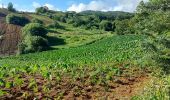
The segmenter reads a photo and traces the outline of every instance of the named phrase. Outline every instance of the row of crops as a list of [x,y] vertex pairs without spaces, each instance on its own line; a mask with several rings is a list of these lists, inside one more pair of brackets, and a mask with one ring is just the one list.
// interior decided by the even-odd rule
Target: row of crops
[[0,99],[45,99],[43,98],[50,99],[62,99],[66,96],[71,92],[72,92],[72,97],[78,97],[83,96],[85,95],[84,99],[92,99],[93,96],[89,95],[92,93],[104,92],[105,93],[114,93],[113,89],[120,84],[126,84],[122,82],[121,82],[120,78],[126,76],[126,79],[132,81],[134,80],[132,76],[130,75],[135,75],[135,78],[141,75],[144,73],[142,69],[138,72],[134,72],[137,70],[131,64],[127,63],[123,64],[119,63],[115,64],[106,65],[98,66],[75,66],[77,65],[67,67],[63,65],[61,66],[47,65],[49,66],[40,66],[38,65],[18,67],[4,66],[0,68]]
[[115,62],[121,62],[131,60],[137,60],[141,58],[144,52],[141,48],[140,45],[144,38],[144,36],[138,35],[127,35],[123,36],[116,36],[103,39],[95,43],[79,47],[66,49],[62,49],[49,51],[38,53],[24,55],[16,57],[10,57],[0,60],[0,64],[3,65],[5,64],[14,66],[16,65],[25,66],[23,65],[37,64],[41,65],[56,64],[83,64],[81,65],[88,64],[106,63]]
[[74,48],[56,50],[18,56],[14,56],[0,59],[0,99],[41,99],[45,98],[54,99],[54,98],[58,99],[62,99],[71,93],[72,97],[77,97],[82,96],[86,99],[95,99],[93,94],[93,93],[97,93],[104,92],[109,94],[107,95],[113,94],[116,84],[125,84],[119,79],[124,76],[126,80],[134,80],[136,79],[131,79],[133,74],[134,77],[146,74],[142,68],[133,67],[137,65],[131,62],[138,60],[142,57],[145,52],[141,49],[140,44],[144,40],[144,36],[138,35],[125,35],[123,36],[115,36],[103,39],[92,44],[82,46]]

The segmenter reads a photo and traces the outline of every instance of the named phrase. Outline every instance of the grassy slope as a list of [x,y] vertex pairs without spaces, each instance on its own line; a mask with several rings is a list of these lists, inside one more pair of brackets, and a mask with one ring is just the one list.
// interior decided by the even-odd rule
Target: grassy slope
[[[47,65],[53,66],[54,65],[60,65],[64,67],[72,66],[72,64],[77,65],[79,66],[77,68],[81,66],[92,65],[96,64],[96,67],[101,67],[99,73],[102,73],[107,70],[110,70],[109,67],[102,67],[104,66],[121,62],[123,63],[128,62],[133,63],[133,61],[138,60],[144,55],[147,55],[140,49],[142,48],[138,48],[140,43],[144,38],[143,36],[137,35],[136,35],[114,36],[109,33],[106,34],[107,33],[97,30],[85,30],[80,28],[76,28],[71,25],[64,23],[59,23],[61,22],[58,23],[64,27],[64,29],[49,29],[51,30],[48,35],[50,38],[52,42],[51,46],[55,48],[59,48],[59,50],[47,51],[39,53],[29,54],[23,55],[16,57],[10,57],[2,59],[0,59],[0,65],[4,66],[7,68],[2,67],[1,66],[2,70],[0,73],[6,73],[7,70],[9,71],[13,71],[13,67],[17,72],[19,70],[24,71],[28,71],[24,69],[25,67],[26,69],[26,65],[31,66],[32,64]],[[44,21],[45,25],[47,25],[53,22],[53,20],[47,17],[33,14],[25,14],[30,18],[37,18]],[[47,68],[51,74],[52,70],[58,71],[62,70],[63,73],[63,68],[59,69],[60,70],[54,68],[49,69]],[[82,73],[79,72],[74,69],[69,69],[67,70],[77,71],[74,73],[78,75]],[[94,74],[98,69],[96,68],[90,70],[95,70],[90,73]],[[60,39],[60,43],[55,43],[56,39],[58,38]],[[33,71],[34,70],[34,66],[29,68]],[[111,73],[114,71],[110,71],[106,74]],[[71,47],[76,47],[74,48],[69,48]],[[103,79],[105,78],[102,75]],[[101,33],[105,33],[105,34],[101,34]],[[117,67],[121,67],[123,66],[119,66]],[[68,73],[67,71],[64,73]],[[86,71],[83,73],[87,73]],[[86,68],[89,70],[91,69]],[[19,68],[21,69],[16,69]],[[23,69],[22,68],[23,65]]]
[[[70,24],[59,22],[58,22],[63,28],[54,29],[56,28],[47,29],[49,30],[49,33],[48,33],[50,45],[54,48],[64,48],[75,47],[87,44],[101,39],[105,37],[109,37],[113,35],[109,33],[111,32],[107,32],[96,30],[86,30],[78,27],[74,27]],[[45,16],[42,16],[34,14],[27,14],[25,15],[32,18],[36,18],[43,21],[46,26],[53,23],[53,20]]]
[[137,35],[126,35],[124,36],[115,36],[103,39],[92,44],[87,45],[73,48],[63,49],[55,50],[51,51],[47,51],[39,53],[29,54],[23,55],[16,57],[12,57],[1,59],[0,62],[2,64],[15,65],[19,64],[20,65],[24,65],[33,63],[34,64],[46,64],[55,63],[53,64],[63,63],[70,64],[68,63],[83,64],[87,64],[102,63],[107,62],[107,63],[116,61],[121,62],[121,61],[125,61],[133,59],[137,59],[141,57],[142,56],[142,52],[138,47],[140,42],[143,38],[143,36]]
[[[144,36],[138,35],[126,35],[122,36],[118,36],[108,37],[91,44],[81,46],[73,48],[62,49],[37,53],[23,55],[16,57],[11,57],[5,58],[0,60],[1,67],[0,68],[0,76],[1,82],[2,87],[0,87],[0,100],[7,97],[11,99],[11,97],[16,98],[20,97],[20,99],[32,99],[32,97],[37,97],[38,99],[47,98],[66,99],[71,98],[75,98],[79,99],[83,98],[88,99],[102,99],[101,97],[112,99],[129,99],[133,96],[141,93],[137,93],[143,91],[142,88],[146,85],[142,83],[148,81],[147,76],[146,69],[144,70],[139,67],[135,67],[133,64],[133,61],[137,60],[143,56],[144,52],[139,48],[138,48],[141,41],[144,40]],[[3,81],[5,81],[5,86],[3,86]],[[10,85],[14,83],[14,86]],[[131,91],[130,93],[127,91]],[[136,91],[134,90],[139,89]],[[38,95],[41,94],[41,96]]]

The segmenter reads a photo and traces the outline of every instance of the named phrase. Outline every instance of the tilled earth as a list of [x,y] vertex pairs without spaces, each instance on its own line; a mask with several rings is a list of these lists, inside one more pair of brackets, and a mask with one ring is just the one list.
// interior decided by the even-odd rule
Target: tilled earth
[[1,56],[10,55],[16,54],[18,48],[18,44],[19,44],[21,39],[20,35],[21,27],[16,25],[7,24],[3,23],[0,23],[0,28],[2,35],[1,33],[0,45],[1,49],[0,47],[0,54]]
[[[124,75],[120,76],[113,76],[114,80],[107,81],[107,83],[102,83],[92,84],[90,81],[89,77],[87,76],[83,78],[78,78],[75,80],[69,77],[65,76],[62,77],[60,81],[56,79],[58,78],[54,77],[50,80],[43,77],[39,74],[32,75],[24,74],[20,75],[19,79],[20,79],[18,83],[22,83],[21,84],[17,86],[12,86],[11,84],[10,88],[2,87],[0,89],[6,93],[6,94],[0,97],[1,100],[21,100],[25,99],[30,100],[36,99],[35,98],[39,100],[44,99],[48,99],[52,100],[56,99],[71,100],[87,100],[92,99],[92,100],[96,99],[119,100],[128,100],[132,97],[134,96],[142,93],[146,84],[150,79],[147,73],[143,72],[139,74],[134,76],[128,76]],[[7,78],[6,81],[10,82],[14,82],[15,78]]]

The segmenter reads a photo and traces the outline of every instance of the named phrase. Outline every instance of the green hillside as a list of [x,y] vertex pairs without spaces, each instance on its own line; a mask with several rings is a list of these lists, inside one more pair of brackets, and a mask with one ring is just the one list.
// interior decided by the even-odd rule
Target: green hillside
[[35,9],[35,12],[26,12],[18,11],[14,8],[12,3],[9,3],[8,7],[4,9],[0,8],[0,100],[71,100],[141,100],[169,100],[170,96],[169,92],[170,80],[170,30],[169,23],[170,21],[169,0],[150,0],[147,2],[141,1],[137,7],[134,13],[119,11],[109,11],[105,12],[101,11],[91,11],[91,10],[79,12],[69,11],[64,12],[60,11],[54,11],[45,6],[39,7]]
[[63,63],[66,64],[94,64],[103,63],[107,64],[108,63],[119,62],[137,60],[141,58],[144,52],[140,46],[141,41],[144,40],[144,36],[138,35],[126,35],[124,36],[115,36],[107,38],[102,39],[99,41],[94,42],[96,43],[87,44],[83,46],[72,48],[55,50],[38,53],[22,55],[17,57],[11,57],[0,60],[0,62],[3,66],[4,63],[6,66],[6,62],[10,62],[7,65],[17,66],[18,64],[21,65],[38,64],[43,65]]

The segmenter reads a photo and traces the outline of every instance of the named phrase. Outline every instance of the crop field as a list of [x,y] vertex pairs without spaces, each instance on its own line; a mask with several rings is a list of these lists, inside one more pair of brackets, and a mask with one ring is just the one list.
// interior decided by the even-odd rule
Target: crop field
[[[15,1],[15,5],[12,2],[6,3],[11,0],[0,0],[0,6],[2,2],[2,7],[0,7],[0,100],[170,100],[170,26],[169,28],[170,16],[169,10],[170,0],[129,0],[127,4],[121,1],[111,0],[80,0],[69,0],[56,2],[55,0],[45,2],[40,0],[35,2],[22,0],[22,2]],[[109,11],[113,9],[121,11]]]
[[[141,42],[144,38],[144,36],[138,35],[127,35],[123,36],[115,36],[106,38],[91,44],[73,48],[63,49],[42,52],[40,53],[29,54],[23,55],[16,57],[8,57],[1,60],[0,61],[1,65],[6,64],[13,65],[17,65],[38,64],[47,65],[51,63],[60,64],[64,63],[69,64],[94,64],[108,62],[108,63],[113,62],[120,62],[134,60],[139,60],[139,58],[141,58],[144,52],[143,51],[141,47],[140,49],[140,44]],[[5,63],[8,62],[10,63]]]
[[[143,84],[143,81],[148,81],[146,72],[150,69],[142,69],[136,64],[131,62],[137,60],[142,56],[143,53],[140,47],[140,43],[144,38],[144,36],[136,35],[126,35],[124,36],[116,36],[105,38],[101,40],[91,44],[73,48],[66,49],[62,49],[32,54],[28,54],[16,57],[12,57],[5,58],[0,60],[1,67],[0,74],[0,82],[1,88],[0,94],[2,99],[30,99],[37,96],[37,99],[47,98],[66,99],[70,98],[81,99],[95,99],[101,97],[103,94],[103,99],[106,98],[110,99],[117,98],[121,98],[117,95],[120,93],[122,94],[122,98],[128,98],[132,95],[138,94],[137,92],[133,92],[129,94],[128,91],[132,91],[130,87],[135,87],[132,89],[137,89],[141,90],[144,88],[138,88],[139,85]],[[109,97],[104,97],[106,93]],[[10,73],[5,73],[8,71]],[[121,92],[120,87],[122,90]],[[128,93],[128,95],[125,94]]]

